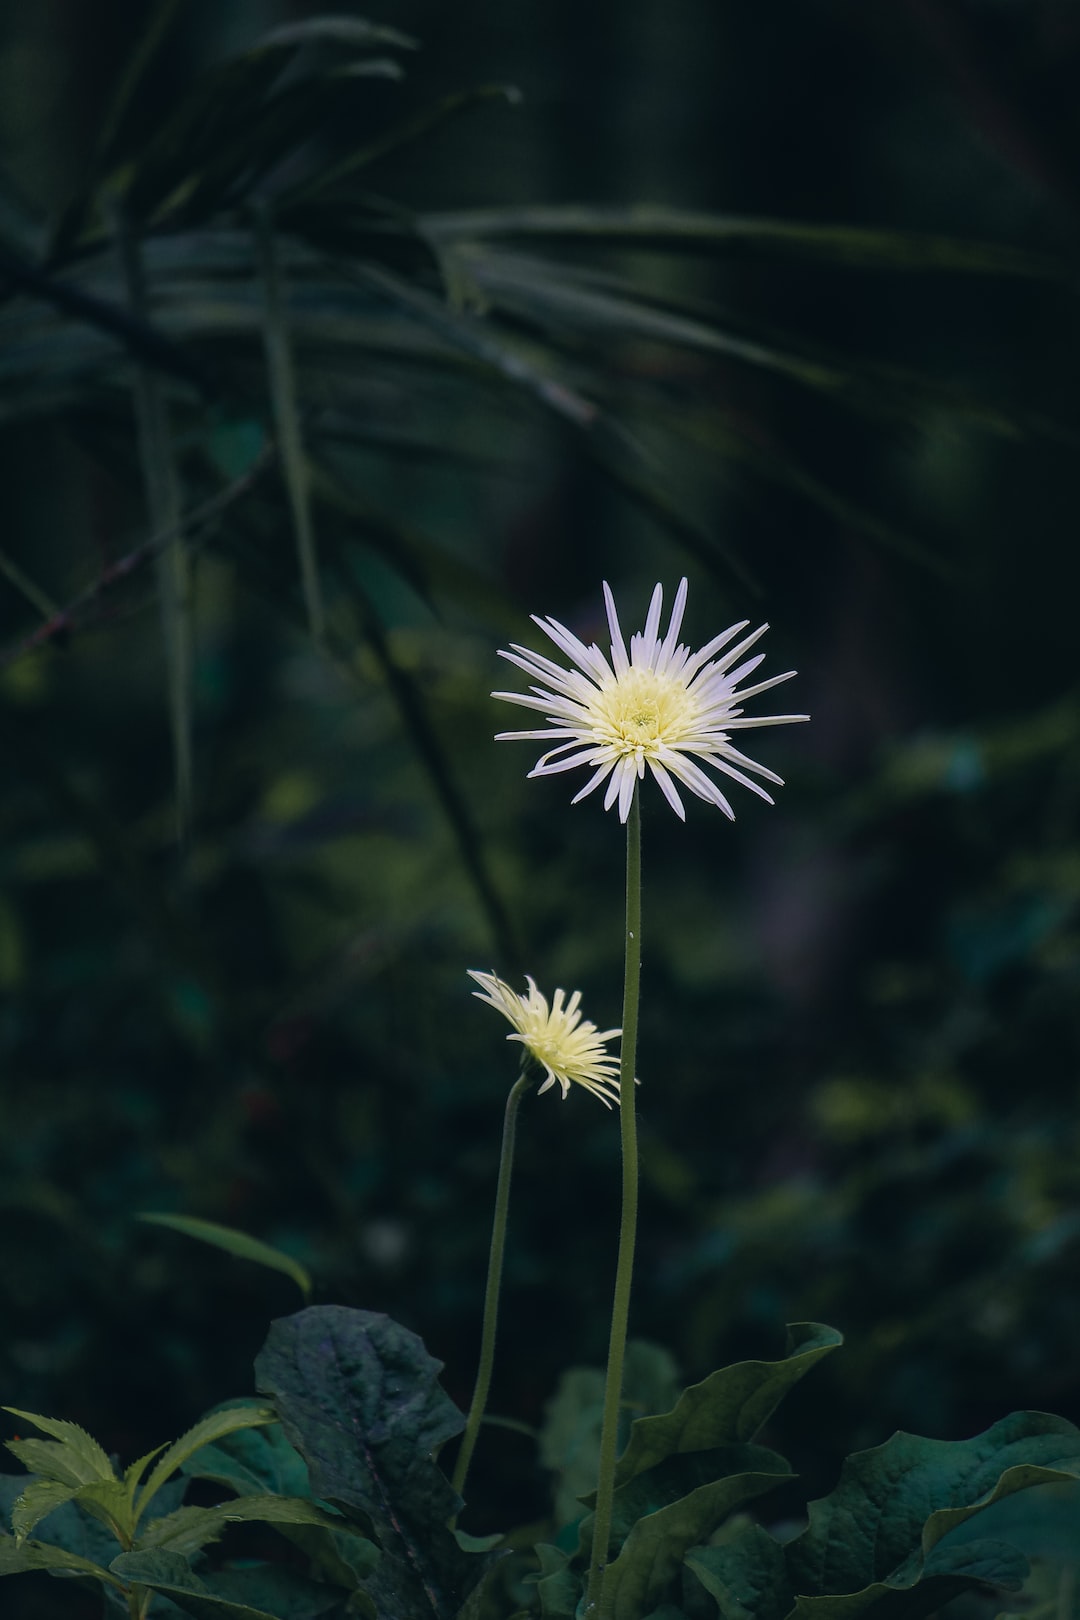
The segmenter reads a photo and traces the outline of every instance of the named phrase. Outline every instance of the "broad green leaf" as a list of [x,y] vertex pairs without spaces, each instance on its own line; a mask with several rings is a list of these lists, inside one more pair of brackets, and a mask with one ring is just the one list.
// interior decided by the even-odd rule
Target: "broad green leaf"
[[[556,1523],[567,1526],[582,1515],[581,1501],[594,1487],[598,1467],[605,1381],[602,1368],[570,1368],[561,1378],[555,1394],[547,1404],[539,1442],[540,1462],[554,1473]],[[623,1414],[627,1425],[641,1414],[662,1411],[675,1401],[678,1391],[677,1369],[671,1354],[657,1345],[632,1340],[627,1344],[623,1380]]]
[[[182,1465],[182,1472],[190,1477],[211,1480],[224,1485],[246,1498],[273,1494],[279,1497],[299,1497],[311,1502],[310,1480],[306,1463],[285,1436],[279,1423],[262,1428],[237,1431],[198,1451]],[[299,1548],[323,1579],[355,1595],[379,1558],[378,1548],[356,1534],[355,1527],[335,1518],[325,1524],[278,1523],[279,1531]]]
[[357,1534],[356,1527],[328,1528],[305,1524],[279,1524],[278,1529],[308,1560],[312,1573],[349,1595],[352,1606],[358,1611],[370,1612],[370,1620],[375,1620],[375,1604],[365,1588],[381,1557],[381,1550],[363,1534]]
[[25,1423],[29,1423],[52,1437],[52,1441],[18,1440],[7,1442],[7,1448],[30,1470],[56,1481],[77,1486],[97,1480],[112,1480],[116,1477],[108,1457],[99,1443],[77,1424],[49,1418],[11,1407],[3,1408]]
[[312,1308],[274,1324],[256,1363],[256,1386],[274,1399],[287,1437],[306,1459],[315,1496],[365,1517],[374,1528],[384,1556],[369,1585],[373,1598],[392,1607],[396,1620],[452,1620],[483,1566],[462,1552],[446,1526],[461,1504],[430,1454],[464,1427],[464,1419],[436,1383],[442,1365],[429,1356],[420,1338],[382,1315],[338,1306]]
[[[301,1497],[310,1502],[310,1481],[306,1463],[285,1436],[279,1423],[260,1428],[239,1430],[198,1451],[182,1465],[182,1472],[189,1477],[212,1480],[247,1498],[272,1494],[282,1497]],[[315,1524],[278,1524],[282,1533],[300,1549],[324,1579],[354,1594],[370,1574],[379,1551],[371,1543],[359,1537],[352,1526],[335,1519],[325,1527]]]
[[951,1442],[898,1433],[883,1445],[847,1458],[836,1491],[811,1504],[808,1530],[784,1550],[799,1612],[812,1620],[850,1620],[883,1603],[887,1613],[903,1592],[905,1612],[926,1612],[966,1584],[1020,1585],[1028,1565],[1022,1552],[1000,1537],[965,1540],[948,1534],[994,1504],[1030,1487],[1073,1480],[1080,1474],[1080,1431],[1064,1420],[1044,1413],[1014,1413],[972,1440]]
[[122,1553],[111,1565],[112,1573],[126,1583],[146,1586],[166,1594],[184,1611],[195,1616],[197,1620],[281,1620],[281,1616],[235,1599],[219,1595],[192,1571],[186,1559],[176,1553],[160,1549]]
[[893,1578],[871,1584],[862,1591],[844,1595],[796,1596],[794,1614],[801,1620],[854,1620],[876,1609],[885,1618],[901,1611],[905,1618],[934,1612],[965,1589],[987,1587],[1019,1592],[1030,1569],[1026,1558],[1018,1550],[998,1541],[978,1541],[930,1556],[914,1577],[898,1571]]
[[206,1243],[230,1254],[288,1275],[296,1282],[305,1299],[310,1299],[313,1288],[311,1276],[301,1263],[282,1251],[233,1228],[199,1218],[158,1212],[139,1213],[138,1219],[144,1222],[159,1225]]
[[965,1441],[935,1440],[899,1432],[883,1445],[849,1456],[833,1493],[809,1504],[809,1529],[786,1549],[795,1591],[811,1595],[828,1591],[851,1593],[902,1572],[902,1584],[914,1585],[925,1556],[952,1530],[992,1503],[1030,1486],[1061,1481],[1080,1475],[1080,1431],[1065,1420],[1044,1413],[1013,1413],[980,1435]]
[[1029,1557],[1065,1563],[1080,1561],[1080,1481],[1034,1486],[998,1500],[970,1519],[946,1532],[939,1546],[992,1538],[1015,1545]]
[[502,1531],[482,1536],[476,1536],[455,1527],[453,1531],[455,1539],[462,1550],[468,1553],[477,1553],[482,1554],[492,1551],[505,1541],[505,1537]]
[[171,1445],[160,1458],[139,1494],[136,1517],[143,1512],[165,1481],[188,1459],[204,1446],[238,1430],[270,1424],[277,1420],[277,1415],[271,1407],[245,1403],[216,1410],[208,1414]]
[[[633,1477],[616,1490],[613,1504],[612,1541],[619,1544],[628,1536],[638,1520],[675,1502],[697,1488],[736,1476],[766,1475],[780,1479],[793,1477],[787,1460],[768,1448],[750,1444],[722,1446],[706,1450],[680,1453]],[[590,1508],[595,1507],[595,1490],[587,1500]]]
[[484,1574],[472,1589],[454,1620],[528,1620],[528,1612],[518,1607],[517,1595],[512,1595],[507,1578],[506,1556],[504,1555],[489,1562]]
[[16,1541],[15,1537],[0,1532],[0,1576],[35,1571],[56,1571],[91,1577],[120,1590],[123,1584],[107,1569],[85,1558],[61,1548],[32,1540]]
[[638,1420],[632,1427],[629,1441],[615,1472],[617,1487],[674,1454],[752,1441],[783,1398],[819,1361],[842,1343],[842,1335],[832,1328],[816,1323],[789,1324],[789,1353],[777,1362],[747,1361],[719,1370],[684,1392],[670,1412]]
[[759,1525],[753,1524],[745,1527],[736,1539],[726,1545],[693,1547],[685,1556],[685,1564],[716,1601],[722,1620],[781,1620],[792,1611],[794,1600],[782,1546]]
[[269,1611],[278,1620],[317,1620],[324,1615],[333,1620],[342,1620],[347,1613],[350,1620],[377,1620],[374,1608],[365,1599],[363,1594],[349,1596],[333,1586],[322,1583],[297,1570],[275,1561],[253,1566],[231,1568],[202,1574],[203,1583],[215,1597]]
[[49,1479],[38,1479],[27,1485],[13,1506],[11,1516],[11,1528],[17,1540],[22,1541],[28,1536],[39,1522],[54,1510],[72,1499],[82,1487]]
[[285,1436],[280,1424],[276,1422],[262,1427],[237,1430],[199,1449],[181,1464],[181,1471],[190,1478],[208,1479],[222,1484],[243,1496],[270,1494],[310,1497],[310,1486],[307,1465]]
[[676,1501],[637,1520],[627,1536],[617,1557],[607,1567],[604,1578],[604,1603],[613,1620],[638,1620],[665,1597],[677,1575],[686,1552],[713,1534],[730,1514],[747,1502],[791,1478],[790,1472],[776,1473],[747,1472],[705,1484]]
[[570,1555],[559,1548],[539,1542],[534,1549],[540,1564],[539,1575],[529,1578],[534,1582],[540,1603],[540,1611],[545,1620],[572,1620],[582,1595],[583,1585],[581,1576],[570,1569]]
[[603,1369],[588,1367],[571,1367],[562,1374],[555,1395],[546,1403],[544,1423],[540,1432],[539,1457],[542,1465],[553,1472],[554,1511],[556,1523],[561,1526],[569,1525],[582,1516],[582,1499],[596,1485],[605,1383]]

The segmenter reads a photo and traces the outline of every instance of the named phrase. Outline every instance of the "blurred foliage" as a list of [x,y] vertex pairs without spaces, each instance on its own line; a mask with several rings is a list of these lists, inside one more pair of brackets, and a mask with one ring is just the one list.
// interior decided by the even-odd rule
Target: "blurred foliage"
[[[697,806],[686,829],[646,805],[646,950],[641,1057],[645,1204],[633,1328],[668,1347],[690,1378],[735,1355],[773,1352],[785,1318],[836,1321],[850,1349],[784,1417],[785,1451],[826,1491],[842,1454],[902,1427],[967,1435],[1016,1405],[1077,1415],[1078,1074],[1080,708],[1075,651],[1076,118],[1060,89],[1080,42],[1060,5],[795,6],[599,9],[591,33],[569,8],[522,5],[518,32],[474,6],[452,19],[416,0],[383,23],[258,2],[229,28],[213,7],[111,3],[48,34],[27,8],[0,21],[5,176],[0,187],[0,466],[8,514],[0,544],[0,829],[1,1389],[21,1409],[71,1414],[127,1457],[248,1383],[268,1317],[293,1307],[292,1283],[133,1219],[147,1208],[239,1226],[312,1271],[321,1297],[392,1312],[439,1352],[459,1403],[471,1387],[502,1100],[514,1067],[467,993],[466,966],[580,986],[599,1024],[617,1021],[622,850],[616,822],[551,783],[524,783],[525,753],[491,746],[497,646],[531,637],[525,614],[555,612],[591,638],[606,574],[633,616],[656,580],[692,575],[688,638],[766,609],[813,726],[768,737],[767,762],[790,779],[776,809],[742,803],[734,828]],[[587,1097],[547,1098],[522,1117],[495,1411],[535,1427],[566,1365],[601,1355],[614,1256],[618,1142]],[[493,1427],[475,1473],[477,1531],[510,1491],[537,1515],[533,1439]]]

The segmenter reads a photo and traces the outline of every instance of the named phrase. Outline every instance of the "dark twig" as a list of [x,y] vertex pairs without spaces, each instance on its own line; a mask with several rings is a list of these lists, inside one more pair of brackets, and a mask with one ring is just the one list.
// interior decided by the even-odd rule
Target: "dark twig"
[[103,569],[93,584],[52,615],[32,633],[0,652],[0,671],[46,644],[70,634],[78,627],[79,615],[97,604],[105,594],[163,551],[181,529],[186,533],[192,548],[205,542],[212,526],[228,507],[250,490],[277,459],[277,446],[269,442],[246,472],[223,489],[183,516],[180,524],[163,528]]

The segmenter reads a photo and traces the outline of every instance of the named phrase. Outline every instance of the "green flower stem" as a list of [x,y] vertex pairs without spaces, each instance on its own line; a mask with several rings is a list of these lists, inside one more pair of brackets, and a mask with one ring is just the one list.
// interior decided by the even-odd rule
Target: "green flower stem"
[[603,1580],[612,1521],[619,1418],[636,1233],[638,1197],[638,1158],[635,1103],[635,1076],[641,952],[641,836],[639,792],[635,789],[627,824],[625,959],[622,1034],[620,1056],[620,1114],[622,1153],[622,1213],[609,1346],[587,1606],[587,1612],[604,1619]]
[[453,1489],[461,1496],[482,1421],[492,1374],[513,1160],[517,1112],[520,1101],[532,1084],[531,1061],[527,1058],[525,1067],[508,1095],[505,1111],[485,1297],[479,1366],[465,1431],[457,1457],[452,1482]]

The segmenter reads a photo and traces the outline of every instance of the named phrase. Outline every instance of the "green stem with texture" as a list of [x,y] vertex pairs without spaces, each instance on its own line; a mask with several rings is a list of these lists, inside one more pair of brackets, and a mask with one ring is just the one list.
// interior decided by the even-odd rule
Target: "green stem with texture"
[[604,1572],[611,1532],[621,1394],[636,1235],[638,1196],[638,1157],[635,1103],[635,1077],[641,953],[641,837],[639,791],[635,789],[627,824],[627,851],[623,1017],[620,1057],[620,1114],[622,1153],[622,1212],[608,1357],[590,1571],[588,1580],[586,1612],[604,1619]]
[[513,1161],[517,1111],[521,1100],[533,1082],[531,1073],[524,1069],[509,1093],[506,1103],[484,1306],[481,1346],[477,1376],[464,1434],[456,1460],[452,1483],[455,1493],[462,1494],[485,1409],[492,1373]]

